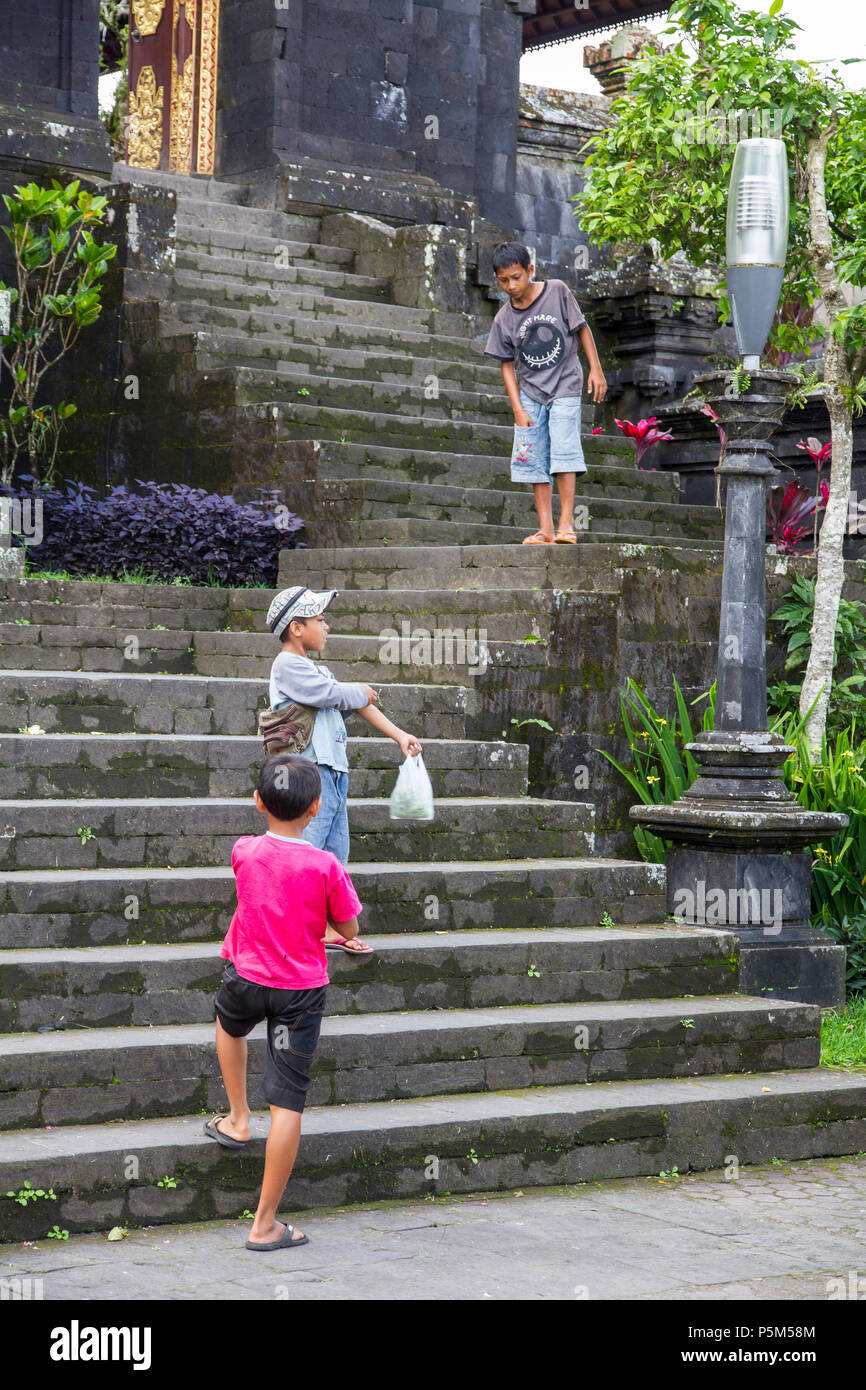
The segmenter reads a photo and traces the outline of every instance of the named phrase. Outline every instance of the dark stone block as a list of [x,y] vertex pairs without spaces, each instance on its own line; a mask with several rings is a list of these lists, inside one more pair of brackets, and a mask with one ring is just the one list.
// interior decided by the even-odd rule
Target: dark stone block
[[390,82],[402,85],[407,81],[409,61],[407,53],[390,50],[385,51],[385,76]]
[[834,943],[817,939],[803,942],[741,945],[738,988],[741,993],[822,1005],[826,1007],[844,1007],[846,949]]

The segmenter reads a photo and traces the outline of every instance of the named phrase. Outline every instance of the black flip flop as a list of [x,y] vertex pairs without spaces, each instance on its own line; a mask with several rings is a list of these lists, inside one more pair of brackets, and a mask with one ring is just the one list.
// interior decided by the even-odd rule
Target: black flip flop
[[286,1222],[286,1228],[282,1236],[276,1241],[263,1244],[247,1240],[245,1244],[247,1249],[257,1251],[274,1251],[285,1248],[291,1248],[309,1243],[309,1237],[305,1235],[299,1238],[294,1238],[294,1226]]
[[204,1132],[225,1147],[233,1149],[245,1149],[253,1140],[239,1141],[218,1130],[217,1121],[222,1118],[228,1118],[228,1115],[216,1115],[204,1125]]

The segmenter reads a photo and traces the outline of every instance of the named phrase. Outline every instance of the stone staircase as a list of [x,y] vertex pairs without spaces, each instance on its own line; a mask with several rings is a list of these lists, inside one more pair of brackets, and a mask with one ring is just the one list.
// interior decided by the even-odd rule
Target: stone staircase
[[[175,266],[170,295],[154,305],[140,353],[157,348],[182,363],[183,394],[191,400],[219,382],[221,400],[207,399],[207,428],[212,435],[224,416],[229,431],[245,420],[254,437],[265,419],[269,441],[249,471],[242,438],[232,444],[233,476],[251,483],[292,485],[285,462],[300,443],[312,451],[315,491],[305,512],[312,544],[512,544],[537,527],[531,488],[513,486],[509,472],[513,421],[497,364],[482,352],[494,308],[481,297],[474,313],[454,313],[392,303],[388,279],[355,273],[353,250],[326,242],[333,219],[246,206],[247,187],[125,169],[122,176],[172,188],[177,198]],[[681,506],[677,477],[634,469],[632,445],[621,436],[591,435],[596,410],[587,399],[583,410],[587,475],[578,481],[575,522],[589,540],[644,541],[654,537],[687,542],[692,548],[715,548],[723,538],[719,515],[713,508]],[[198,439],[198,413],[176,400],[172,417]]]
[[[286,1200],[291,1207],[721,1166],[733,1152],[741,1162],[858,1150],[864,1145],[866,1085],[860,1077],[818,1071],[818,1008],[736,994],[736,937],[666,924],[659,867],[594,854],[593,804],[529,796],[525,744],[473,737],[481,700],[470,670],[457,681],[433,680],[401,669],[401,683],[379,682],[384,709],[422,738],[437,800],[433,824],[390,823],[386,803],[400,758],[392,744],[350,720],[352,873],[377,950],[373,960],[331,959],[332,984],[300,1157]],[[212,1001],[223,968],[218,953],[235,901],[228,854],[236,836],[262,828],[248,796],[259,745],[248,733],[263,699],[267,656],[249,654],[270,595],[268,591],[6,580],[0,598],[3,653],[31,654],[5,634],[65,629],[53,670],[6,666],[0,678],[0,1112],[4,1131],[0,1191],[52,1187],[57,1202],[3,1203],[2,1239],[37,1239],[56,1223],[70,1231],[238,1215],[253,1204],[261,1169],[261,1144],[239,1159],[203,1136],[204,1117],[225,1105],[213,1044]],[[133,632],[196,634],[182,674],[107,665]],[[346,625],[388,626],[405,589],[346,593]],[[374,668],[368,637],[349,633],[326,659],[342,678]],[[283,581],[325,558],[339,588],[340,556],[287,552]],[[415,603],[445,623],[454,617],[443,590],[413,590]],[[251,665],[255,676],[210,674],[206,637],[222,647],[221,661]],[[521,626],[494,606],[488,620],[507,646]],[[251,1075],[262,1063],[260,1028],[250,1040]],[[98,669],[77,669],[83,651]]]
[[[310,446],[317,477],[310,550],[283,552],[279,581],[340,589],[324,659],[340,678],[373,682],[387,714],[421,739],[437,802],[433,823],[391,823],[387,803],[400,760],[395,745],[349,719],[351,874],[363,902],[362,930],[377,946],[372,960],[330,959],[329,1005],[287,1208],[655,1173],[862,1150],[866,1145],[866,1079],[818,1069],[820,1011],[810,1004],[738,995],[736,936],[666,923],[662,868],[598,852],[596,784],[584,799],[531,794],[529,744],[508,736],[510,718],[533,714],[521,692],[563,685],[556,658],[563,595],[580,615],[600,612],[654,583],[699,602],[698,563],[718,555],[716,514],[678,506],[675,478],[636,471],[621,441],[587,434],[589,530],[577,547],[523,549],[512,541],[532,524],[527,493],[509,485],[508,427],[496,373],[482,359],[471,320],[390,305],[387,285],[353,273],[351,255],[322,241],[319,220],[243,206],[243,189],[173,183],[180,193],[176,294],[159,308],[161,332],[193,340],[197,371],[229,373],[246,408],[276,411],[280,441]],[[225,1106],[213,1042],[213,997],[223,969],[218,949],[235,905],[229,853],[236,836],[263,828],[249,798],[261,749],[252,735],[275,645],[263,628],[270,591],[9,579],[0,581],[0,1178],[0,1192],[51,1187],[57,1200],[0,1201],[0,1240],[36,1239],[56,1224],[70,1232],[238,1215],[256,1203],[264,1143],[237,1157],[204,1136],[204,1118]],[[383,641],[402,626],[482,632],[481,664],[460,651],[383,650]],[[570,641],[571,680],[590,685],[595,663],[629,658]],[[276,240],[292,235],[284,279],[261,278]],[[418,386],[428,369],[457,384],[429,403]],[[664,635],[638,597],[635,620],[653,643]],[[251,1097],[264,1046],[260,1028],[250,1038]]]

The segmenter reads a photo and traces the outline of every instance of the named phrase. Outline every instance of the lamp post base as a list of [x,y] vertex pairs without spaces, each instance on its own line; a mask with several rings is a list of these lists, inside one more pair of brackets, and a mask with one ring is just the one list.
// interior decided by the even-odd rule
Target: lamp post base
[[716,732],[688,746],[700,769],[695,782],[674,804],[632,807],[629,816],[672,844],[667,853],[667,911],[678,924],[728,928],[740,937],[739,991],[831,1007],[845,1003],[845,949],[811,926],[811,859],[805,847],[837,834],[848,824],[845,815],[804,810],[781,780],[781,766],[791,749],[767,731]]

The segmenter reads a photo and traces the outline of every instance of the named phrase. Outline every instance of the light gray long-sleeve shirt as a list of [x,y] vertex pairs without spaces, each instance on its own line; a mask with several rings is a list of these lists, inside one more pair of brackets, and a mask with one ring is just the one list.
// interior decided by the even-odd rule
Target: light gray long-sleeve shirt
[[346,752],[347,736],[346,727],[340,711],[358,709],[370,703],[363,684],[337,681],[330,670],[308,658],[289,652],[280,652],[274,661],[271,670],[269,691],[271,708],[289,700],[320,709],[314,724],[312,741],[302,755],[318,763],[348,772]]

